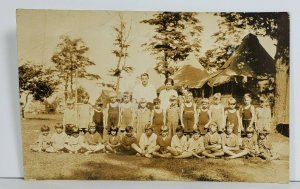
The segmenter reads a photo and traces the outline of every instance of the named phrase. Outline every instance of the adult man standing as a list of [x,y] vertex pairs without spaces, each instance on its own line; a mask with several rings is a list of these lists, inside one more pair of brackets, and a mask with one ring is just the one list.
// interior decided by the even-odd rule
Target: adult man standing
[[134,87],[132,95],[132,98],[139,102],[141,98],[144,98],[148,103],[152,103],[153,101],[153,99],[157,98],[157,95],[155,87],[151,84],[149,82],[149,75],[147,73],[143,73],[141,76],[141,84],[138,85]]

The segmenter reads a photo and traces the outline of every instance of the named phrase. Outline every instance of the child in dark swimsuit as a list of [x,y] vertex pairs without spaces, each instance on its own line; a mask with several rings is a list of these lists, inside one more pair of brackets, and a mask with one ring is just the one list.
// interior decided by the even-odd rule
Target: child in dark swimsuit
[[153,130],[153,132],[157,135],[159,135],[160,134],[160,130],[163,125],[165,125],[165,117],[163,109],[162,110],[160,100],[159,98],[155,98],[153,101],[154,109],[152,110],[151,117],[151,123]]

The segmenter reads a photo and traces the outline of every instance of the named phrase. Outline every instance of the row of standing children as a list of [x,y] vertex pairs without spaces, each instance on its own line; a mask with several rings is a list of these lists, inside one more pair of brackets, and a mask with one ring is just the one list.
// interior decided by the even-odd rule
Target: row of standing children
[[208,126],[211,121],[216,122],[218,126],[218,132],[221,133],[225,131],[225,125],[229,124],[233,124],[233,133],[241,138],[241,133],[246,134],[245,132],[248,127],[253,127],[257,133],[263,130],[269,130],[271,123],[271,111],[267,99],[261,99],[261,107],[255,108],[251,103],[251,96],[245,93],[243,100],[243,104],[238,110],[236,107],[236,101],[233,97],[228,99],[228,108],[225,108],[221,101],[221,93],[214,94],[212,104],[209,103],[209,99],[205,98],[202,99],[198,108],[194,101],[192,93],[188,92],[183,98],[183,103],[178,103],[178,97],[172,95],[170,98],[170,105],[164,110],[161,106],[159,98],[153,99],[153,108],[150,109],[146,100],[142,98],[138,104],[131,102],[130,97],[130,93],[124,92],[122,103],[118,102],[116,93],[110,93],[110,101],[105,107],[101,102],[96,104],[94,109],[88,102],[88,99],[85,99],[83,104],[78,104],[78,111],[75,110],[73,101],[68,100],[66,109],[64,115],[63,124],[67,134],[76,124],[83,133],[87,132],[88,124],[93,121],[96,125],[96,129],[106,141],[108,138],[108,130],[115,126],[119,128],[120,133],[124,132],[126,126],[133,126],[134,131],[139,139],[147,124],[151,124],[155,133],[158,135],[162,126],[165,125],[169,128],[171,137],[175,135],[177,126],[180,125],[184,128],[184,133],[190,137],[195,129],[199,129],[201,135],[205,135],[208,131]]

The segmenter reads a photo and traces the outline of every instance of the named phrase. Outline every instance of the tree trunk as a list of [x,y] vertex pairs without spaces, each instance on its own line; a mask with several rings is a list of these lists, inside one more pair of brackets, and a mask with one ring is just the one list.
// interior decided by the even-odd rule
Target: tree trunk
[[276,78],[275,82],[276,86],[275,93],[275,101],[273,113],[274,113],[273,118],[275,126],[279,124],[284,124],[288,123],[289,111],[287,110],[290,110],[285,108],[288,107],[289,99],[288,93],[289,87],[288,88],[289,80],[289,76],[287,73],[288,67],[282,59],[278,59],[277,61],[276,59]]
[[289,91],[288,93],[289,87],[289,17],[288,13],[281,13],[281,17],[277,20],[278,26],[278,40],[275,58],[276,62],[276,75],[275,82],[276,86],[275,91],[275,103],[273,111],[273,122],[276,126],[279,124],[288,124],[289,120],[289,106]]
[[67,94],[68,88],[68,75],[65,81],[65,86],[64,84],[65,89],[64,93],[65,101],[65,103],[68,97],[68,92]]
[[[122,57],[121,55],[118,59],[117,67],[117,71],[119,72],[117,76],[116,90],[117,94],[119,91],[120,79],[122,70],[120,69]],[[123,53],[123,48],[121,48],[121,52]]]
[[70,88],[72,97],[73,99],[73,70],[72,70],[70,78]]
[[166,79],[168,79],[169,75],[168,65],[167,60],[167,52],[165,52],[164,55],[164,66],[165,74],[164,72],[165,78]]
[[22,118],[25,118],[25,108],[28,102],[28,97],[30,93],[29,93],[26,95],[25,102],[24,106],[21,107]]

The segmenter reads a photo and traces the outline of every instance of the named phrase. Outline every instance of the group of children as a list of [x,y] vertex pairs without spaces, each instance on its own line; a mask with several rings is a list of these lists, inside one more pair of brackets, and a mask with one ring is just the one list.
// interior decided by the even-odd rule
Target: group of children
[[[251,103],[251,95],[245,94],[243,100],[243,104],[238,110],[236,107],[236,100],[232,97],[228,99],[228,107],[225,108],[221,102],[221,93],[214,94],[212,103],[206,98],[201,99],[199,106],[194,100],[192,93],[189,92],[184,95],[181,100],[176,96],[171,95],[170,100],[169,107],[161,108],[160,99],[155,98],[151,104],[142,98],[138,103],[133,102],[130,97],[130,93],[124,92],[121,102],[118,101],[116,92],[110,95],[110,101],[105,107],[102,102],[96,103],[94,108],[86,102],[84,112],[88,114],[81,117],[77,115],[81,109],[74,112],[74,101],[67,101],[67,108],[64,113],[63,124],[56,124],[55,127],[56,132],[50,137],[48,126],[42,126],[41,133],[35,145],[31,146],[31,150],[41,152],[62,152],[76,153],[80,152],[86,154],[98,152],[136,154],[137,156],[150,157],[164,157],[185,158],[193,156],[199,158],[209,157],[212,158],[223,156],[230,158],[236,158],[244,156],[258,156],[264,159],[275,159],[279,157],[272,151],[272,147],[268,140],[268,135],[271,125],[271,112],[268,100],[263,98],[261,100],[261,106],[256,108]],[[78,121],[83,118],[87,121]]]

